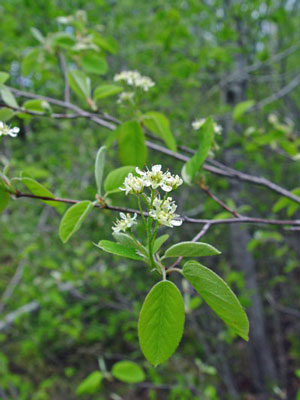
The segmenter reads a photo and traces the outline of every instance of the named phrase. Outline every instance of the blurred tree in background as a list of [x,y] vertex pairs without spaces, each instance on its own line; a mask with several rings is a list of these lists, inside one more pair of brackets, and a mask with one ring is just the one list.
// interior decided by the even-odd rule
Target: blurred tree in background
[[[0,400],[94,399],[201,399],[205,400],[300,399],[299,380],[300,323],[299,298],[299,225],[300,187],[298,183],[300,112],[299,38],[300,4],[297,0],[283,1],[185,0],[137,2],[132,0],[114,1],[2,0],[0,7],[0,69],[11,76],[1,87],[0,120],[21,128],[17,138],[0,137],[0,163],[9,176],[29,177],[43,184],[59,197],[79,200],[95,198],[94,165],[97,150],[103,145],[107,146],[105,174],[121,165],[114,127],[133,118],[134,110],[120,102],[115,75],[124,70],[136,70],[154,80],[155,86],[138,99],[141,113],[156,111],[166,116],[177,145],[177,152],[172,152],[153,132],[147,135],[148,165],[160,164],[180,175],[183,162],[198,149],[201,130],[192,129],[192,121],[212,116],[222,129],[202,170],[200,185],[186,186],[178,192],[179,215],[209,221],[244,218],[240,223],[183,224],[182,228],[172,230],[172,242],[192,239],[206,225],[205,240],[222,251],[222,256],[209,259],[206,264],[225,279],[238,296],[250,319],[250,339],[248,343],[237,337],[218,319],[179,275],[173,279],[183,292],[186,312],[185,332],[177,352],[165,363],[155,368],[144,359],[139,348],[136,326],[143,299],[157,279],[142,268],[139,262],[103,253],[92,244],[111,237],[111,227],[115,214],[107,209],[93,209],[78,232],[64,245],[58,236],[59,222],[67,206],[63,203],[54,208],[34,199],[12,197],[0,220]],[[107,199],[109,206],[135,207],[133,202],[117,192]],[[116,363],[125,360],[135,361],[145,373],[134,364],[127,366],[136,379],[134,384],[118,370]],[[15,181],[19,191],[30,193],[21,182]]]

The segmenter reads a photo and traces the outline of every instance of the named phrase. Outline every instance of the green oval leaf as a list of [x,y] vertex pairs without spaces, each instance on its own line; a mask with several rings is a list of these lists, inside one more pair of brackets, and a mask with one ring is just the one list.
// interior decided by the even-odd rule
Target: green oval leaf
[[9,201],[10,196],[8,192],[6,191],[4,187],[0,186],[0,215],[6,207]]
[[117,242],[124,246],[134,248],[136,249],[145,256],[147,256],[147,251],[145,247],[140,243],[138,243],[129,235],[125,233],[119,232],[115,232],[114,231],[113,236]]
[[135,165],[141,168],[145,165],[147,157],[147,149],[145,143],[145,137],[140,125],[137,121],[128,121],[123,124],[118,128],[119,148],[119,153],[120,159],[123,165]]
[[85,99],[90,97],[91,95],[91,85],[90,78],[83,73],[82,71],[77,70],[73,70],[68,73],[68,77],[70,86],[75,93],[76,93],[78,97]]
[[121,191],[120,188],[123,184],[125,179],[128,175],[130,173],[136,175],[136,171],[134,166],[125,166],[116,169],[110,172],[106,178],[104,185],[105,192],[110,193],[118,192]]
[[5,72],[0,71],[0,85],[1,85],[6,82],[9,77],[9,74]]
[[102,194],[102,183],[104,170],[105,158],[106,152],[106,148],[107,147],[103,146],[98,150],[96,157],[95,166],[95,178],[97,187],[97,191],[100,197]]
[[168,148],[175,152],[177,151],[176,142],[174,138],[170,129],[170,123],[168,119],[162,114],[154,111],[150,111],[145,114],[142,118],[143,123],[152,133],[157,135],[163,139]]
[[184,321],[184,303],[180,292],[176,286],[170,281],[161,281],[154,286],[148,294],[145,300],[139,317],[138,328],[138,332],[140,344],[143,353],[147,360],[155,366],[164,362],[173,354],[179,344],[183,333]]
[[69,34],[62,32],[58,32],[52,36],[51,44],[54,48],[55,47],[66,49],[69,49],[73,47],[76,43],[76,41],[75,37],[74,37]]
[[255,103],[254,100],[247,100],[236,105],[233,111],[233,118],[234,120],[238,120],[244,115],[247,110],[251,108],[254,104]]
[[209,117],[200,129],[199,134],[200,134],[199,141],[199,147],[197,151],[183,167],[182,172],[182,176],[186,183],[191,184],[194,180],[198,171],[199,171],[208,154],[213,142],[214,136],[214,128],[213,121],[211,117]]
[[249,322],[247,316],[235,294],[232,291],[225,281],[222,280],[219,276],[209,269],[192,260],[185,263],[183,269],[183,275],[191,284],[204,300],[221,319],[237,334],[248,342]]
[[0,109],[0,121],[7,122],[9,120],[14,116],[15,112],[8,108],[4,107]]
[[180,242],[180,243],[173,245],[167,249],[163,257],[163,258],[174,257],[194,257],[209,256],[221,254],[221,252],[209,244],[201,242]]
[[84,70],[88,73],[92,73],[96,74],[101,75],[106,73],[108,69],[108,66],[106,61],[104,57],[94,53],[87,53],[89,54],[84,54],[83,58],[81,60],[81,64]]
[[138,383],[144,381],[145,377],[145,375],[143,369],[136,363],[132,361],[121,361],[114,364],[111,372],[113,376],[123,382],[130,383]]
[[115,85],[101,85],[97,87],[94,92],[94,100],[98,100],[111,96],[115,95],[123,91],[123,87]]
[[59,228],[59,237],[65,244],[75,232],[79,230],[83,222],[93,207],[93,203],[87,200],[78,203],[72,206],[67,210],[62,219]]
[[34,48],[27,53],[24,58],[21,65],[21,69],[22,75],[27,76],[32,72],[36,70],[40,60],[41,56],[41,49],[39,48]]
[[9,106],[14,108],[18,108],[18,104],[14,96],[11,91],[10,91],[8,87],[4,86],[1,86],[0,90],[1,96],[4,102]]
[[166,234],[164,235],[163,235],[157,238],[154,243],[153,248],[153,252],[156,253],[169,237],[170,236]]
[[[34,179],[28,177],[24,177],[20,179],[30,192],[36,196],[46,197],[50,198],[54,198],[54,196],[51,191],[50,191],[45,187]],[[50,206],[57,208],[61,210],[63,205],[58,202],[54,202],[50,200],[40,200],[44,203]]]
[[114,54],[117,52],[118,46],[118,42],[113,38],[105,38],[98,33],[94,33],[94,43],[98,45],[98,46],[106,51],[111,52],[109,53]]
[[26,109],[27,110],[36,112],[45,113],[45,111],[51,111],[51,109],[50,105],[47,101],[43,100],[36,99],[32,100],[29,100],[23,103],[22,107]]
[[99,371],[94,371],[83,380],[79,385],[76,390],[76,394],[77,396],[84,395],[92,395],[96,393],[99,389],[103,378],[103,374]]
[[95,245],[106,252],[120,256],[136,260],[143,261],[144,261],[144,258],[138,255],[136,249],[119,244],[121,243],[117,243],[107,240],[102,240],[102,241]]

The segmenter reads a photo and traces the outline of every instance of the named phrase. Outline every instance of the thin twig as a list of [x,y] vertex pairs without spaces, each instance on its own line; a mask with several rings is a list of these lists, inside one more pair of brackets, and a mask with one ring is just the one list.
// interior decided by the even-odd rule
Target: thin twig
[[[263,177],[255,176],[238,171],[219,163],[219,167],[215,166],[217,161],[209,160],[209,163],[204,163],[203,168],[205,170],[216,175],[223,176],[227,178],[234,179],[265,187],[300,204],[300,197],[272,182]],[[34,94],[10,87],[9,89],[18,96],[44,100],[63,108],[72,110],[76,113],[70,117],[66,114],[56,114],[58,118],[63,118],[64,115],[68,118],[78,118],[81,117],[89,119],[101,126],[110,130],[115,130],[116,126],[121,122],[107,114],[100,115],[88,112],[73,104],[49,97]],[[187,162],[190,158],[180,153],[176,153],[170,150],[165,147],[149,141],[146,142],[147,147],[178,160],[182,162]],[[192,154],[194,150],[187,151]],[[213,162],[215,165],[209,165]],[[56,116],[52,113],[52,117]]]
[[230,213],[235,217],[237,218],[241,217],[241,215],[227,206],[224,202],[211,192],[210,191],[203,181],[200,186],[203,192],[205,193],[211,198],[224,209]]
[[[253,217],[242,216],[238,218],[218,219],[199,219],[191,218],[186,216],[182,216],[181,220],[186,223],[200,224],[205,225],[207,224],[212,225],[243,223],[259,224],[276,225],[284,226],[286,225],[293,226],[300,226],[300,220],[287,220],[269,219]],[[76,204],[81,201],[77,200],[63,198],[39,196],[27,193],[22,193],[18,191],[15,193],[15,197],[20,198],[25,197],[29,198],[42,200],[47,201],[59,202],[71,204]],[[140,215],[140,211],[135,209],[128,208],[115,206],[106,205],[95,203],[93,207],[114,211]],[[149,214],[145,211],[144,214],[146,216]]]
[[[202,237],[203,237],[210,227],[211,225],[210,223],[206,223],[204,226],[192,240],[192,242],[196,242]],[[178,257],[176,261],[167,269],[167,273],[169,273],[174,270],[177,270],[176,266],[180,264],[183,259],[182,255],[181,257]]]

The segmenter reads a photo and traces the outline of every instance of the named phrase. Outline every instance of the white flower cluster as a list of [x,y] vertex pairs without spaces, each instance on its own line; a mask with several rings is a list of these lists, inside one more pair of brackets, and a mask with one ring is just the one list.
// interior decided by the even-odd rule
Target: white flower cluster
[[125,102],[133,102],[134,94],[134,92],[122,92],[119,96],[117,102],[119,104]]
[[132,217],[128,214],[120,213],[120,215],[121,219],[117,219],[112,229],[116,233],[122,232],[126,232],[126,230],[130,229],[133,225],[137,223],[135,220],[136,220],[137,214],[133,214],[135,215]]
[[[172,197],[168,197],[164,200],[161,200],[159,196],[153,200],[152,208],[149,212],[149,214],[153,219],[157,221],[162,225],[169,226],[169,227],[178,226],[182,225],[182,220],[178,220],[179,215],[175,213],[177,206],[173,200],[172,202]],[[151,200],[149,197],[148,199],[149,203]]]
[[[194,130],[198,130],[203,126],[206,121],[206,118],[202,118],[200,119],[196,119],[196,120],[192,122],[192,127]],[[218,124],[214,122],[213,121],[214,131],[217,134],[221,134],[222,132],[222,127]]]
[[126,82],[129,86],[139,87],[143,89],[145,91],[147,91],[156,84],[154,82],[151,78],[144,76],[143,76],[137,71],[123,71],[120,73],[115,75],[114,77],[114,81],[122,81]]
[[18,127],[14,127],[12,128],[1,121],[0,122],[0,137],[3,136],[7,135],[12,137],[16,137],[20,130],[20,128]]
[[[154,190],[160,189],[167,193],[178,188],[184,181],[177,175],[172,175],[169,171],[163,173],[161,169],[161,165],[154,165],[151,170],[143,171],[136,167],[136,171],[139,176],[135,176],[131,173],[125,178],[124,187],[120,187],[121,190],[125,191],[126,195],[129,193],[138,195],[143,192],[144,188],[148,188]],[[171,227],[175,226],[179,226],[182,224],[182,220],[178,220],[179,215],[175,213],[177,206],[170,196],[162,200],[159,195],[152,200],[147,196],[147,201],[150,208],[149,212],[149,216],[160,223],[159,224]]]
[[161,169],[161,165],[154,165],[151,170],[141,171],[137,166],[136,171],[140,176],[135,176],[131,173],[126,177],[124,183],[124,187],[120,187],[121,190],[125,191],[126,195],[129,193],[134,194],[138,194],[142,193],[145,187],[153,189],[161,188],[164,192],[169,192],[178,188],[184,181],[177,175],[173,175],[169,172],[162,173]]

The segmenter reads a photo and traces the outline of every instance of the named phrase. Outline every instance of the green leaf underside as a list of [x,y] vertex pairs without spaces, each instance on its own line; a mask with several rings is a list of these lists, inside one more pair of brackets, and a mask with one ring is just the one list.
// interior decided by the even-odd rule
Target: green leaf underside
[[123,124],[118,128],[119,150],[119,156],[121,161],[123,165],[135,165],[141,168],[143,168],[146,162],[147,156],[147,149],[145,143],[145,137],[140,125],[137,121],[128,121]]
[[138,325],[138,333],[140,345],[143,353],[147,360],[155,366],[164,362],[173,354],[179,344],[183,333],[184,323],[184,303],[180,292],[176,286],[170,281],[159,281],[151,290],[148,294],[145,300],[140,313]]
[[105,180],[104,185],[105,192],[114,193],[114,192],[118,192],[122,191],[119,188],[124,186],[124,181],[130,172],[134,175],[137,175],[136,171],[134,166],[125,166],[116,169],[110,172],[107,176]]
[[203,299],[220,318],[237,334],[247,341],[248,341],[249,326],[248,318],[239,301],[226,282],[222,280],[219,276],[209,269],[196,262],[196,261],[190,261],[186,262],[183,268],[183,275],[191,284]]
[[221,253],[221,252],[209,244],[201,242],[181,242],[168,248],[164,254],[164,258],[171,257],[195,257],[208,256],[217,255]]
[[79,230],[83,222],[93,207],[93,203],[87,200],[78,203],[72,206],[67,210],[62,219],[59,228],[59,236],[65,244],[75,232]]
[[12,110],[8,108],[4,107],[0,109],[0,119],[2,122],[6,122],[14,116],[15,112]]
[[102,184],[104,168],[105,162],[106,148],[107,147],[103,146],[98,150],[96,157],[95,166],[95,178],[97,187],[97,191],[100,196],[102,195]]
[[92,395],[96,393],[99,389],[103,378],[103,374],[99,371],[94,371],[83,380],[79,385],[76,390],[76,395]]
[[132,361],[121,361],[114,364],[111,372],[113,376],[123,382],[130,383],[138,383],[144,381],[145,377],[144,371],[143,370],[139,365]]
[[6,207],[9,201],[10,196],[8,192],[2,187],[0,185],[0,215]]
[[143,123],[152,133],[156,134],[163,139],[168,148],[175,152],[177,151],[176,142],[174,138],[170,129],[170,124],[168,119],[162,114],[154,111],[150,111],[145,114],[143,119]]
[[200,132],[199,147],[197,151],[194,156],[190,158],[190,159],[184,166],[182,171],[182,175],[186,182],[191,183],[195,178],[197,173],[200,169],[207,156],[213,142],[214,134],[214,130],[213,121],[210,116],[202,127],[201,126]]
[[9,106],[14,108],[18,108],[18,104],[14,96],[8,87],[4,86],[1,86],[0,90],[1,96],[4,102]]
[[117,242],[124,246],[139,249],[140,251],[140,247],[129,234],[118,232],[119,233],[114,232],[113,235],[113,236]]
[[36,112],[45,113],[46,110],[51,111],[51,109],[49,103],[43,100],[33,99],[35,100],[29,100],[23,103],[22,107],[26,109],[27,110]]
[[233,111],[233,119],[236,120],[240,119],[246,112],[249,109],[253,106],[255,102],[252,100],[247,100],[236,105]]
[[115,85],[101,85],[97,87],[94,92],[94,100],[98,100],[111,96],[118,94],[123,91],[123,87]]
[[[22,183],[27,187],[30,192],[36,196],[54,198],[54,196],[48,189],[38,182],[31,178],[27,177],[22,177],[24,178],[21,178]],[[62,209],[60,203],[51,201],[49,200],[40,200],[44,203],[50,206],[60,209]]]
[[128,258],[140,261],[144,261],[144,258],[140,256],[136,253],[136,249],[119,244],[121,243],[117,243],[107,240],[102,240],[96,246],[100,248],[104,251],[109,253]]
[[88,73],[98,74],[101,75],[106,73],[108,68],[108,66],[105,58],[99,55],[92,53],[87,53],[89,54],[84,54],[83,58],[81,59],[81,63],[84,70]]
[[0,71],[0,85],[1,85],[6,82],[6,81],[9,77],[9,74],[5,72]]
[[90,78],[85,75],[82,71],[77,70],[73,70],[68,73],[68,75],[69,83],[72,90],[76,93],[78,97],[85,99],[91,95],[91,87]]
[[168,240],[169,236],[170,235],[164,234],[166,235],[163,235],[157,238],[154,243],[153,248],[153,252],[156,253],[164,243]]

